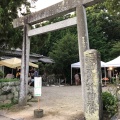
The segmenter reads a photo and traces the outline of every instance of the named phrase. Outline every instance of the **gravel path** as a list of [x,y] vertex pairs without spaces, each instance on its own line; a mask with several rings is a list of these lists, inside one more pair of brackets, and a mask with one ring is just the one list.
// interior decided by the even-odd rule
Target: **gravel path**
[[9,118],[7,118],[3,116],[0,116],[0,120],[12,120]]
[[[43,109],[44,111],[44,116],[39,120],[83,120],[83,106],[82,97],[81,86],[63,86],[61,87],[43,87],[42,90],[42,96],[40,100],[40,105],[42,110]],[[10,112],[8,112],[7,117],[13,118],[15,119],[22,118],[20,119],[24,118],[24,120],[38,120],[33,117],[33,111],[38,108],[38,106],[37,102],[30,102],[28,106],[27,106],[23,109],[22,110],[14,109]],[[35,98],[34,100],[36,100]]]

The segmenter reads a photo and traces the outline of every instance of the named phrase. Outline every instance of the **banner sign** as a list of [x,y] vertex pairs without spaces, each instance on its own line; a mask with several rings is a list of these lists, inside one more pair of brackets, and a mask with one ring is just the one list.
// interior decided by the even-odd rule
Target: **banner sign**
[[34,80],[34,96],[41,96],[42,90],[41,91],[42,87],[42,77],[35,77]]

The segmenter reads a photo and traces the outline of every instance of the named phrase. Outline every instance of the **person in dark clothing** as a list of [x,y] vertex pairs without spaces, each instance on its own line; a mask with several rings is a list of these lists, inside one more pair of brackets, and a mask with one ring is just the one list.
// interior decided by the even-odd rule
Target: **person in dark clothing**
[[34,77],[38,77],[38,72],[34,67]]
[[30,79],[29,85],[34,87],[34,76],[31,76],[31,81]]
[[28,83],[29,86],[34,86],[34,81],[33,83],[34,79],[34,68],[32,67],[29,72],[29,74],[31,78]]

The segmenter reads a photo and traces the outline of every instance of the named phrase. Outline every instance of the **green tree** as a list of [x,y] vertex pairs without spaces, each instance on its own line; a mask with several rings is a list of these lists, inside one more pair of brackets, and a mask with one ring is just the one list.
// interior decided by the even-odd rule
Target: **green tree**
[[[65,36],[68,31],[69,33],[69,31],[73,33],[73,34],[77,34],[77,30],[76,27],[71,27],[64,29],[51,32],[46,33],[41,35],[33,36],[31,40],[31,52],[37,53],[41,53],[40,54],[48,56],[50,51],[53,49],[54,43],[55,43],[59,40],[63,38],[63,36]],[[34,27],[36,28],[40,27],[53,23],[61,21],[75,16],[73,13],[73,15],[69,14],[59,17],[57,17],[53,19],[52,19],[49,21],[44,22],[40,23],[39,23]]]
[[105,4],[109,12],[113,14],[117,14],[120,15],[120,1],[118,0],[106,0]]
[[47,34],[38,35],[31,38],[31,53],[37,53],[42,55],[46,55],[47,57],[49,50],[47,41],[48,43],[50,36],[50,34],[49,33],[45,33]]
[[111,16],[111,14],[107,11],[105,6],[104,3],[102,4],[96,5],[92,7],[89,7],[87,10],[88,25],[89,33],[90,48],[97,49],[101,54],[101,56],[102,60],[107,61],[113,57],[110,52],[114,44],[114,43],[118,41],[120,37],[118,29],[120,28],[120,23],[118,19],[118,16],[117,15]]
[[1,46],[0,47],[2,48],[6,47],[4,48],[8,47],[6,48],[11,47],[9,48],[14,47],[19,47],[17,46],[21,45],[22,38],[22,34],[20,29],[13,29],[13,27],[12,23],[13,19],[17,18],[18,16],[18,9],[20,13],[21,9],[21,5],[25,5],[27,8],[31,5],[26,1],[28,0],[0,0],[0,41],[1,45],[0,43]]
[[67,78],[67,80],[70,80],[70,68],[71,63],[79,61],[78,60],[78,45],[77,36],[69,32],[64,36],[64,37],[55,43],[53,49],[50,53],[50,57],[54,59],[55,63],[54,66],[54,70],[56,74],[63,74],[61,75],[65,78]]
[[113,46],[111,50],[111,57],[112,55],[114,59],[115,58],[119,56],[120,54],[120,42],[116,42]]

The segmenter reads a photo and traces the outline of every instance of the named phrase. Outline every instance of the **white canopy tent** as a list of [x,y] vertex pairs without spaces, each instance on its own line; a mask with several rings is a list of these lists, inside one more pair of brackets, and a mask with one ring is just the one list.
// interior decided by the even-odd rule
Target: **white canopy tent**
[[[71,68],[80,68],[80,62],[75,63],[71,64]],[[101,62],[101,67],[105,67],[106,65],[106,63],[102,61]]]
[[108,67],[120,67],[120,56],[118,56],[118,57],[108,62],[106,62],[105,66]]
[[[80,68],[80,62],[76,62],[76,63],[71,64],[71,85],[72,83],[72,68]],[[106,63],[102,61],[101,62],[101,67],[106,67]],[[106,74],[106,72],[104,73]],[[106,76],[107,75],[105,75],[105,76]]]
[[[110,67],[111,68],[110,73],[111,75],[111,72],[112,68],[119,67],[120,67],[120,56],[118,56],[118,57],[108,62],[107,61],[105,66],[108,67]],[[114,71],[113,69],[113,73],[114,75]]]

